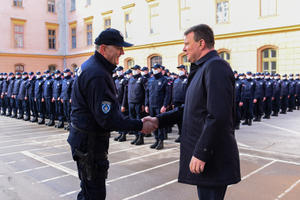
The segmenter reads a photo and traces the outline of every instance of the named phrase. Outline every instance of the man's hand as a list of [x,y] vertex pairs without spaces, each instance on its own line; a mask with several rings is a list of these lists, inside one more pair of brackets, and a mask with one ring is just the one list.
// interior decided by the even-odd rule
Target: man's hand
[[53,102],[55,102],[55,98],[53,96],[52,101]]
[[145,106],[143,104],[141,107],[141,111],[144,112],[145,110]]
[[64,101],[62,98],[61,100],[62,104]]
[[239,106],[242,107],[243,106],[243,102],[239,102]]
[[145,108],[145,112],[148,113],[149,113],[149,107],[147,105]]
[[44,102],[45,101],[43,97],[41,100],[41,102]]
[[266,99],[266,97],[264,97],[263,100],[264,102]]
[[70,98],[69,103],[72,103],[72,99],[71,100]]
[[253,103],[257,103],[257,99],[255,99],[254,98]]
[[202,173],[204,170],[204,168],[206,163],[200,160],[193,156],[190,162],[190,165],[189,165],[191,173],[198,174]]
[[166,111],[166,107],[164,106],[163,105],[160,111],[161,113],[165,113]]
[[154,117],[151,117],[149,116],[142,119],[143,124],[143,128],[141,132],[145,134],[149,134],[158,128],[159,124],[158,118]]
[[125,112],[125,107],[121,107],[121,112]]
[[24,100],[27,100],[29,98],[25,97],[24,96]]
[[272,97],[273,102],[275,99],[275,97]]

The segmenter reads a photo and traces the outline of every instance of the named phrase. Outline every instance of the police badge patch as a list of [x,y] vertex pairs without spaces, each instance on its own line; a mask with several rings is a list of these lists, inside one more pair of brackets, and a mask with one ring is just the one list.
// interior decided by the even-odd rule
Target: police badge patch
[[107,101],[103,101],[102,104],[102,110],[104,114],[110,113],[109,112],[111,108],[111,103]]

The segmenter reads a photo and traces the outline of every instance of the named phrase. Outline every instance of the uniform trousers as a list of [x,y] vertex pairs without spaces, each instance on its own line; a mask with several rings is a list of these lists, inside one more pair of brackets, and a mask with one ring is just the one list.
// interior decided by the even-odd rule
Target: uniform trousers
[[[155,139],[158,140],[164,140],[164,135],[165,129],[161,128],[163,129],[158,129],[154,131]],[[160,108],[152,107],[150,105],[149,109],[151,118],[152,117],[154,117],[159,114],[160,114]]]
[[197,186],[198,196],[199,200],[223,200],[227,189],[227,186],[215,187],[209,187]]

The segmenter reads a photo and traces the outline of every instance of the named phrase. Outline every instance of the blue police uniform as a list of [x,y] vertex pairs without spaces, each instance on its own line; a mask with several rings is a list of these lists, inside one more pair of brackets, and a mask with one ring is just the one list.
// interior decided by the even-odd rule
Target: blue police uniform
[[[39,77],[41,78],[37,78],[35,82],[34,92],[35,100],[37,108],[39,118],[40,118],[38,122],[40,124],[45,124],[45,119],[44,102],[42,101],[43,97],[43,87],[44,81],[43,77]],[[38,72],[37,71],[37,75],[39,75],[42,73]]]
[[238,129],[240,128],[241,114],[241,106],[240,108],[239,104],[241,100],[241,96],[242,82],[237,76],[235,79],[235,104],[236,114],[235,125],[235,129],[239,130]]
[[[16,113],[12,113],[13,109],[14,111],[16,107],[15,103],[16,105],[15,99],[13,97],[13,90],[15,79],[15,77],[13,77],[9,79],[9,83],[7,93],[8,98],[9,102],[8,111],[7,115],[12,117],[16,117]],[[11,72],[10,75],[11,77]]]
[[[26,117],[24,118],[26,121],[29,120],[30,114],[29,107],[27,90],[26,89],[28,81],[28,77],[24,78],[23,78],[21,82],[19,92],[17,98],[17,99],[21,105],[19,108],[19,117],[17,118],[23,118],[25,112]],[[28,73],[23,73],[23,75],[27,74]]]
[[[244,113],[244,117],[245,121],[244,121],[243,125],[252,125],[253,113],[253,102],[255,93],[256,83],[254,80],[247,78],[249,79],[244,80],[242,84],[241,95],[241,101],[243,104]],[[246,74],[249,75],[249,73]]]
[[[278,116],[278,114],[280,110],[280,104],[281,98],[280,100],[281,86],[281,81],[279,78],[278,80],[274,79],[273,82],[273,86],[274,84],[273,89],[274,87],[273,92],[273,96],[274,100],[272,102],[272,109],[273,113],[272,116]],[[278,75],[277,73],[276,75]]]
[[[47,116],[48,114],[49,122],[45,124],[48,126],[53,126],[54,124],[54,112],[52,98],[53,88],[53,80],[51,76],[48,76],[44,82],[43,87],[43,98],[45,103],[46,113]],[[45,74],[49,74],[51,72],[47,71],[46,70]]]
[[261,121],[261,118],[263,114],[263,100],[265,97],[265,81],[258,77],[262,74],[258,73],[257,74],[258,78],[255,80],[256,84],[255,92],[254,97],[255,100],[256,98],[256,103],[254,103],[254,107],[253,108],[255,119],[252,121]]
[[[81,200],[86,199],[95,199],[104,200],[106,195],[105,180],[107,177],[107,171],[109,167],[109,163],[107,159],[107,154],[109,146],[109,142],[110,132],[114,130],[123,131],[140,131],[143,125],[140,120],[133,120],[123,116],[120,111],[120,107],[114,82],[111,76],[115,66],[106,60],[101,54],[97,52],[82,64],[79,75],[74,84],[72,95],[72,108],[70,133],[68,140],[72,150],[72,154],[74,159],[77,163],[79,175],[81,182],[81,190],[77,198]],[[90,156],[88,164],[83,164],[86,155]],[[91,174],[87,169],[93,169]]]
[[9,100],[7,94],[8,87],[9,81],[7,79],[7,73],[3,73],[3,78],[4,76],[2,83],[2,91],[1,95],[2,101],[2,113],[0,114],[5,115],[6,115],[6,110],[8,106],[9,102]]
[[24,118],[23,117],[23,115],[21,118],[20,114],[20,110],[22,113],[23,108],[22,107],[22,100],[17,99],[18,93],[19,95],[20,86],[22,81],[21,74],[22,73],[18,72],[15,74],[19,76],[19,77],[15,79],[14,85],[13,88],[13,98],[15,102],[15,107],[12,109],[15,114],[18,119]]
[[266,78],[265,81],[265,98],[266,98],[264,102],[264,110],[265,114],[264,118],[266,119],[270,119],[270,117],[272,110],[272,102],[274,87],[274,83],[270,78]]
[[[283,114],[286,114],[288,105],[288,100],[289,90],[289,86],[290,82],[286,79],[285,79],[281,81],[281,89],[280,93],[281,103],[281,112],[279,113]],[[283,77],[287,77],[286,73],[285,75],[284,73]]]
[[293,112],[293,111],[295,108],[295,101],[296,87],[296,83],[293,79],[293,74],[290,74],[289,83],[289,88],[288,103],[288,112]]
[[[74,81],[72,77],[70,76],[65,76],[62,82],[62,91],[60,97],[61,100],[63,104],[64,115],[68,123],[67,127],[64,128],[68,130],[70,126],[70,121],[71,103],[70,104],[72,89],[73,81]],[[66,73],[71,71],[68,69],[67,68],[64,72]]]
[[[150,116],[154,117],[155,116],[159,114],[162,107],[166,107],[170,104],[171,98],[171,96],[167,78],[160,73],[156,74],[153,74],[155,75],[151,78],[150,78],[148,82],[148,86],[146,92],[146,106],[149,108]],[[163,141],[165,137],[164,128],[161,128],[154,131],[156,142],[150,147],[153,148],[159,149],[163,148]],[[158,64],[157,64],[152,67],[155,69],[160,68],[162,67]]]
[[[185,99],[187,84],[187,76],[185,75],[181,75],[181,76],[174,80],[172,91],[172,104],[174,107],[175,108],[180,107],[185,103]],[[177,124],[178,128],[178,132],[179,136],[175,141],[176,142],[180,142],[180,139],[182,127],[182,121],[179,121]]]
[[[35,99],[35,87],[36,77],[34,76],[30,79],[29,80],[27,86],[27,92],[29,100],[29,104],[30,110],[32,114],[32,119],[29,121],[33,122],[37,122],[38,120],[38,114],[37,107]],[[29,73],[30,77],[31,76],[35,74],[32,72]]]
[[[60,97],[62,89],[62,80],[60,76],[59,76],[55,78],[53,84],[53,94],[52,94],[54,102],[55,112],[55,118],[57,118],[59,122],[56,126],[58,128],[63,128],[64,126],[63,106],[61,100],[60,102]],[[58,69],[55,73],[55,75],[61,74],[60,73],[60,71]]]
[[[296,105],[297,110],[299,110],[300,108],[300,79],[298,78],[296,78],[295,81],[295,91]],[[297,77],[299,77],[299,74],[296,74]]]
[[0,73],[0,77],[1,75],[0,80],[0,114],[2,114],[3,106],[4,103],[2,102],[4,102],[3,97],[2,91],[4,80],[2,77],[3,75],[3,73]]

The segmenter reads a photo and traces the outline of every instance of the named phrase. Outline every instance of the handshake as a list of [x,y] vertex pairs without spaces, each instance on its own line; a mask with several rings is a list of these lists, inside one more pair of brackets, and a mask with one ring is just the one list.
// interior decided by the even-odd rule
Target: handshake
[[153,117],[147,116],[149,117],[146,117],[142,119],[143,125],[143,129],[140,131],[145,134],[149,134],[157,129],[158,129],[159,125],[159,121],[157,117]]

